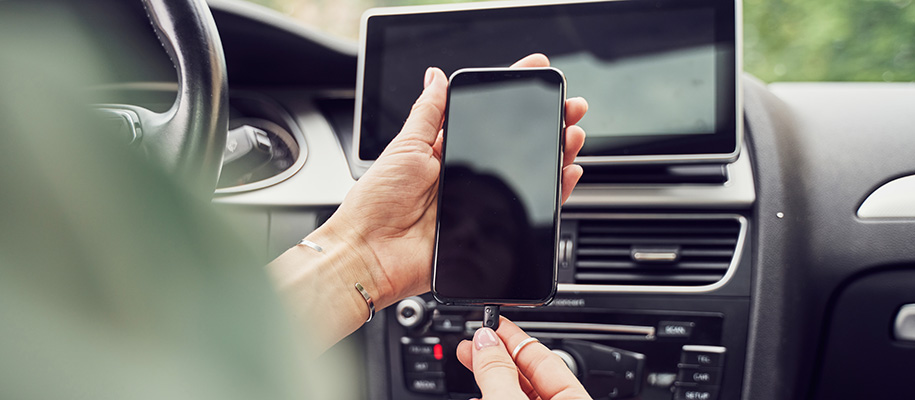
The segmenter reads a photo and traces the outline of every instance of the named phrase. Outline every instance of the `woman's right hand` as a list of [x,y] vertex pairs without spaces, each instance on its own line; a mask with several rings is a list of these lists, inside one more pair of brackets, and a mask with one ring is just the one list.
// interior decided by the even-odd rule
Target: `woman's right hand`
[[476,381],[482,392],[483,400],[530,400],[591,399],[586,390],[562,360],[545,346],[538,342],[528,344],[522,348],[513,361],[510,354],[519,343],[531,337],[505,317],[501,317],[498,332],[487,328],[480,328],[475,334],[472,342],[467,340],[461,342],[457,349],[457,357],[465,367],[473,371]]

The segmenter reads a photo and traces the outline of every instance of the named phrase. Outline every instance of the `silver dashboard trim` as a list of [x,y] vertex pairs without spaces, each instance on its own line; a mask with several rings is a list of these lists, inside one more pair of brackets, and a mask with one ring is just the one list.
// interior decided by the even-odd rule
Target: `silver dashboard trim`
[[888,182],[875,189],[862,203],[857,211],[857,216],[864,219],[879,218],[915,218],[915,175],[904,176]]
[[682,345],[682,351],[687,352],[696,352],[715,353],[722,354],[726,353],[726,348],[721,346],[697,345]]
[[660,206],[670,206],[682,208],[715,208],[742,209],[751,207],[755,203],[756,197],[752,168],[745,144],[744,149],[736,161],[727,165],[728,181],[723,184],[685,184],[681,185],[661,184],[579,184],[563,207],[627,207],[640,208]]
[[740,224],[740,229],[733,257],[724,276],[718,281],[712,284],[699,286],[677,286],[619,285],[564,284],[558,284],[558,293],[706,293],[719,289],[729,282],[734,275],[742,257],[748,230],[748,222],[746,218],[738,214],[633,214],[611,213],[595,213],[574,211],[562,214],[562,219],[736,219]]
[[[656,331],[655,327],[645,326],[592,323],[568,322],[532,321],[513,321],[514,324],[526,331],[549,331],[567,333],[577,332],[578,333],[599,333],[640,335],[650,339],[655,336]],[[465,331],[472,332],[481,327],[482,327],[482,321],[467,321],[465,324]]]
[[631,256],[634,260],[638,261],[651,262],[667,262],[676,261],[678,258],[678,253],[675,251],[634,251]]
[[904,305],[900,308],[895,318],[894,325],[894,335],[896,340],[905,341],[911,341],[915,342],[915,303]]
[[[367,168],[375,161],[362,159],[359,151],[366,44],[368,19],[374,16],[460,11],[487,9],[527,7],[562,4],[573,4],[594,3],[610,1],[631,1],[629,0],[580,0],[576,1],[552,0],[539,0],[521,3],[512,1],[495,1],[479,3],[461,3],[453,4],[373,8],[366,10],[360,19],[360,29],[357,62],[357,72],[353,135],[353,161],[358,167]],[[585,156],[577,157],[575,162],[581,164],[647,164],[677,162],[732,162],[738,158],[743,147],[744,130],[743,91],[741,76],[743,69],[743,42],[742,35],[743,29],[742,4],[741,0],[735,0],[735,98],[736,117],[735,122],[736,137],[734,150],[726,154],[647,155],[643,156]]]

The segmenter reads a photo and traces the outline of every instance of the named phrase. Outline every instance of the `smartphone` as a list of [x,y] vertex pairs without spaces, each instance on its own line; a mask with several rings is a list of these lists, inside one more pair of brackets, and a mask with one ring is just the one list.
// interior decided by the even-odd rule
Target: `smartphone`
[[565,76],[556,68],[471,68],[458,70],[451,75],[443,131],[442,166],[439,180],[432,290],[435,298],[443,304],[537,306],[549,302],[555,294],[558,262],[559,220],[564,133]]

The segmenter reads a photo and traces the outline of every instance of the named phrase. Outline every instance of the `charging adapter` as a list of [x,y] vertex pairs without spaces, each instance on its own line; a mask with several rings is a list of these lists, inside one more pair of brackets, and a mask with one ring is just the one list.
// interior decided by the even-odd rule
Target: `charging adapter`
[[498,329],[500,320],[500,305],[485,305],[484,308],[483,326],[491,329],[495,331]]

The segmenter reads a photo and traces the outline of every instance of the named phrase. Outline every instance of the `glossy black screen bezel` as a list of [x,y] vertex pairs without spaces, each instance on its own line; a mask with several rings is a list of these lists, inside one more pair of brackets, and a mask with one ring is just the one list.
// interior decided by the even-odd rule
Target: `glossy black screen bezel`
[[[557,122],[557,139],[552,161],[555,165],[555,190],[552,214],[553,251],[550,288],[543,295],[532,298],[496,298],[462,297],[444,294],[439,291],[436,283],[439,268],[438,257],[440,246],[440,215],[436,215],[436,221],[433,259],[432,294],[438,302],[448,305],[492,305],[515,306],[539,306],[548,303],[556,295],[558,282],[559,235],[561,200],[561,179],[563,155],[565,140],[564,129],[566,80],[560,71],[554,68],[529,68],[521,69],[499,68],[471,68],[457,71],[449,78],[448,102],[446,104],[441,159],[442,166],[439,177],[438,193],[443,193],[446,180],[445,167],[447,154],[448,116],[451,109],[451,88],[465,84],[506,81],[519,78],[538,77],[558,86],[560,97],[557,105],[559,109],[559,118]],[[443,208],[443,196],[438,196],[437,211]]]
[[[738,153],[741,133],[737,73],[739,63],[737,59],[737,6],[734,0],[634,0],[533,5],[529,6],[480,8],[440,11],[430,11],[369,14],[365,17],[360,68],[361,85],[358,98],[356,152],[361,160],[373,161],[386,145],[380,129],[381,124],[372,120],[383,99],[380,91],[381,55],[384,51],[384,33],[388,27],[432,23],[446,20],[520,18],[554,15],[558,13],[588,15],[637,11],[713,8],[715,13],[716,77],[716,130],[710,133],[680,134],[623,135],[601,136],[599,132],[592,132],[579,155],[579,161],[589,161],[636,158],[665,160],[690,159],[700,160],[731,159]],[[410,83],[403,83],[403,87],[411,87]],[[467,64],[473,64],[472,57]]]

